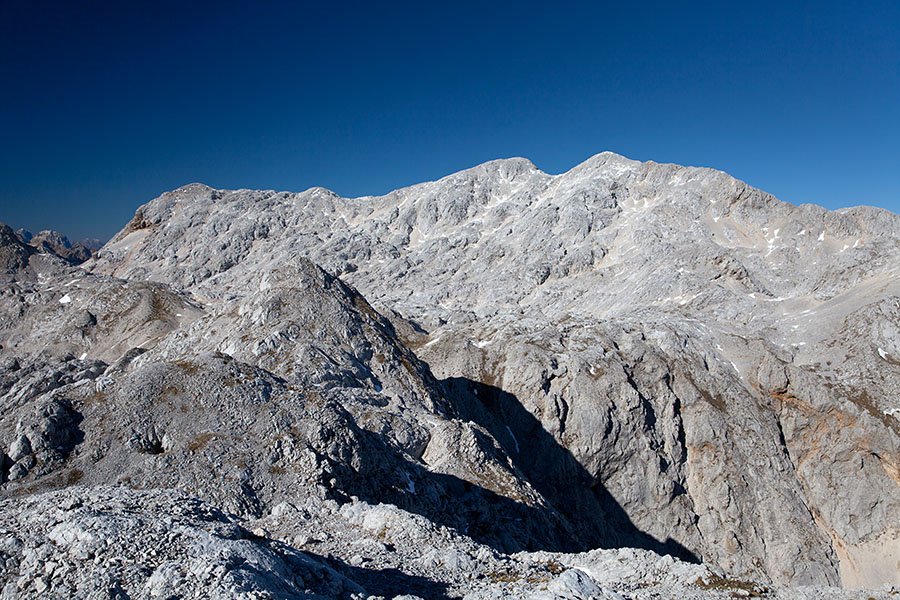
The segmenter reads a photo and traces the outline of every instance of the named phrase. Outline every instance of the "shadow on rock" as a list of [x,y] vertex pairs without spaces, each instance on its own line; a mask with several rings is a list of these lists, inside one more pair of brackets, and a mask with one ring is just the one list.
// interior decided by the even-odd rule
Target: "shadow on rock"
[[342,504],[356,497],[370,504],[388,503],[426,518],[431,524],[421,522],[420,526],[444,526],[502,552],[509,553],[527,550],[573,551],[578,549],[572,542],[574,534],[564,519],[551,507],[505,496],[454,475],[434,472],[389,445],[382,436],[360,428],[349,419],[347,425],[355,436],[361,462],[354,467],[352,460],[332,461],[330,467],[334,479],[329,490],[330,496]]
[[[622,507],[604,486],[587,472],[571,453],[543,428],[539,420],[524,408],[516,396],[496,387],[465,378],[449,378],[442,381],[459,413],[460,418],[473,421],[490,431],[531,484],[571,523],[577,526],[577,534],[565,550],[572,551],[584,551],[598,547],[605,548],[638,547],[664,555],[668,554],[689,562],[700,563],[699,557],[675,540],[669,539],[661,541],[636,527]],[[547,540],[535,540],[540,549],[556,550]]]
[[363,566],[354,566],[332,556],[324,557],[307,551],[303,552],[310,557],[327,564],[336,571],[364,588],[369,594],[389,598],[409,594],[432,600],[449,600],[447,584],[419,576],[407,574],[395,568],[370,568]]

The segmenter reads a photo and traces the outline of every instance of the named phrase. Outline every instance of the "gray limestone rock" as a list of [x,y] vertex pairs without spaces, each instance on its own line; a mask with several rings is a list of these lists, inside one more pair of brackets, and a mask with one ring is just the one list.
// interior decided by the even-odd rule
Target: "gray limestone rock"
[[[900,315],[900,216],[865,206],[833,212],[812,205],[790,206],[719,171],[633,161],[605,152],[561,175],[546,175],[525,159],[501,160],[382,196],[347,199],[317,187],[298,194],[185,186],[143,205],[125,228],[79,269],[28,248],[3,229],[0,250],[8,281],[0,298],[1,449],[9,454],[21,419],[36,431],[34,407],[67,406],[72,447],[28,467],[6,460],[7,495],[80,481],[183,488],[236,514],[261,518],[276,506],[309,502],[389,502],[497,550],[571,551],[634,547],[712,565],[721,581],[881,587],[900,584],[900,352],[896,323]],[[472,587],[473,597],[598,594],[586,581],[554,591],[503,585]],[[489,561],[447,547],[446,539],[418,558],[422,565],[446,564],[461,572]],[[686,597],[755,589],[707,578],[710,588],[685,591]],[[353,568],[364,569],[372,552],[335,545]],[[306,529],[291,535],[307,540],[336,536],[338,525],[325,534]],[[609,595],[597,572],[566,563],[591,577]],[[608,593],[641,595],[631,588]]]
[[23,500],[0,500],[0,587],[0,599],[49,597],[58,598],[204,598],[229,599],[272,598],[295,599],[350,598],[352,594],[363,594],[363,589],[321,562],[275,541],[257,538],[233,517],[190,496],[172,490],[138,491],[117,487],[87,489],[75,487],[59,492],[27,497]]

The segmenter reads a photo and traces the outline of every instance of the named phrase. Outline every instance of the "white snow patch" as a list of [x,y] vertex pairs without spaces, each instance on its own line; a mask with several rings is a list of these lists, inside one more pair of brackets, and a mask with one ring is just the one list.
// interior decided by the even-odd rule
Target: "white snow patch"
[[73,279],[73,280],[65,284],[66,287],[71,286],[71,285],[80,281],[80,279]]
[[520,447],[515,436],[508,425],[506,425],[506,428],[508,432],[514,443],[517,455],[520,451]]
[[72,298],[67,294],[60,298],[59,303],[63,304],[67,304],[71,302]]
[[880,347],[877,350],[878,354],[880,355],[882,359],[887,360],[887,356],[884,350]]
[[493,342],[490,340],[481,340],[476,342],[472,345],[480,349],[485,347],[491,344]]
[[768,247],[768,251],[766,255],[767,257],[773,252],[775,248],[775,244],[779,237],[779,231],[781,230],[776,228],[771,239],[767,239]]
[[404,471],[404,475],[406,480],[406,488],[409,493],[415,494],[415,484],[411,477],[410,477],[409,473]]
[[740,374],[740,370],[736,364],[732,361],[730,361],[730,363],[738,374]]
[[818,241],[824,241],[825,231],[823,230],[818,237]]
[[432,345],[439,341],[441,339],[440,337],[436,337],[423,345],[423,347],[427,347]]
[[85,360],[85,359],[87,356],[87,352],[84,352],[79,358],[79,360]]

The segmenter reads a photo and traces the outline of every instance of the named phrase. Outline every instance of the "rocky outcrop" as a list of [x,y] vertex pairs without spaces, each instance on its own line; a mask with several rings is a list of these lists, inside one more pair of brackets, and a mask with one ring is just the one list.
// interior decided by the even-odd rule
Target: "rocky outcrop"
[[349,597],[364,591],[322,562],[281,544],[259,537],[241,526],[240,521],[203,502],[174,490],[144,491],[102,487],[89,490],[78,488],[16,500],[0,500],[0,557],[6,566],[0,572],[0,599],[51,597],[82,598],[216,598],[223,599],[266,597],[311,599]]

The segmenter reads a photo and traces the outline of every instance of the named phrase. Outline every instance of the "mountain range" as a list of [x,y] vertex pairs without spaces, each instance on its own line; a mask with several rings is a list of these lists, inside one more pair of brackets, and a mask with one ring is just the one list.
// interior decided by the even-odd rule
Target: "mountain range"
[[[870,206],[830,211],[814,205],[792,206],[716,170],[636,161],[604,152],[560,175],[545,174],[526,159],[501,160],[377,197],[343,198],[320,187],[297,193],[185,186],[146,203],[114,238],[79,266],[27,244],[5,225],[0,234],[0,345],[1,557],[7,556],[4,594],[76,596],[119,588],[129,597],[240,597],[338,597],[409,594],[442,597],[728,597],[732,595],[855,597],[834,587],[896,590],[900,579],[900,216]],[[102,540],[134,537],[145,540],[116,559]],[[199,575],[183,566],[185,553],[220,570]],[[178,551],[157,542],[175,528],[189,538]],[[58,521],[30,537],[18,533],[52,513]],[[84,530],[104,551],[59,548],[81,544]],[[239,557],[217,563],[207,555]],[[130,525],[124,514],[145,514]]]

